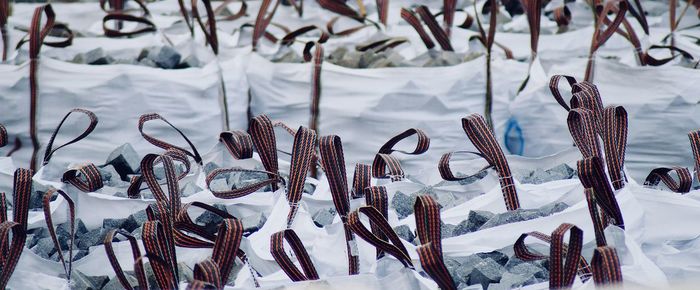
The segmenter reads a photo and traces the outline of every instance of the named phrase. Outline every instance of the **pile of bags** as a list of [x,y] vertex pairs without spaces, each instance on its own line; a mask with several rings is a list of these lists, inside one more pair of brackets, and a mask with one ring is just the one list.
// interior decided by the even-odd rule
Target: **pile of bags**
[[590,288],[603,285],[658,288],[697,279],[700,232],[688,222],[700,217],[697,180],[700,163],[700,130],[693,113],[698,103],[691,89],[700,51],[694,39],[697,8],[689,3],[641,1],[339,1],[184,1],[28,4],[0,2],[4,54],[0,70],[0,98],[3,102],[0,135],[0,241],[0,286],[13,289],[253,289],[497,289]]

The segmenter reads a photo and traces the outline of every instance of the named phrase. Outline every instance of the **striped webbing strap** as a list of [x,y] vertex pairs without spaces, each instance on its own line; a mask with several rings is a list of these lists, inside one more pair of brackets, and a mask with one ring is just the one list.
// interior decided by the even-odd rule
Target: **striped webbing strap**
[[[371,206],[363,206],[354,211],[351,212],[348,219],[348,224],[355,234],[367,242],[399,260],[404,266],[413,269],[413,265],[407,250],[396,233],[391,227],[385,217],[375,208]],[[384,240],[374,234],[364,226],[360,219],[360,213],[364,214],[370,221],[376,225],[378,230],[384,234],[388,240]]]
[[359,256],[353,255],[353,251],[351,241],[354,241],[354,236],[347,224],[347,216],[350,210],[348,184],[342,144],[342,140],[336,135],[320,137],[319,146],[322,165],[328,181],[336,211],[340,217],[344,227],[349,269],[349,274],[352,275],[359,273]]
[[[292,229],[286,229],[271,235],[270,250],[273,257],[277,263],[292,281],[318,280],[319,278],[317,271],[301,240]],[[287,241],[302,268],[303,272],[299,270],[292,260],[287,254],[284,247],[284,241]]]
[[[270,24],[275,13],[280,4],[281,0],[262,0],[260,8],[255,21],[254,28],[252,36],[252,48],[254,52],[257,49],[258,43],[261,37],[266,34],[266,29]],[[271,11],[268,13],[269,8],[272,3],[272,1],[276,1]]]
[[[193,276],[194,280],[187,289],[223,289],[223,285],[225,285],[227,281],[222,282],[222,276],[218,263],[210,259],[207,259],[203,261],[195,264],[193,271]],[[192,288],[192,286],[204,287],[202,288]]]
[[112,268],[115,272],[117,278],[124,289],[131,290],[135,289],[129,281],[115,254],[113,246],[113,241],[118,234],[124,237],[129,241],[134,261],[134,271],[135,271],[138,283],[138,289],[147,289],[147,282],[144,267],[142,261],[140,260],[141,252],[137,239],[128,232],[121,229],[113,229],[108,231],[104,240],[104,248]]
[[372,169],[370,165],[357,163],[355,167],[354,172],[353,184],[352,189],[351,195],[353,199],[360,198],[364,197],[364,189],[371,186]]
[[[386,188],[383,186],[371,186],[364,189],[366,206],[374,207],[384,218],[388,220],[388,194]],[[387,241],[387,237],[380,229],[377,225],[370,220],[370,227],[373,234],[383,241]],[[376,248],[376,255],[377,259],[384,256],[384,251],[380,248]]]
[[0,259],[0,288],[5,288],[18,263],[26,242],[29,206],[31,191],[33,171],[30,169],[24,169],[20,168],[15,171],[14,176],[13,189],[14,193],[13,198],[13,221],[8,220],[7,213],[7,206],[4,193],[0,194],[2,200],[0,210],[2,213],[0,215],[0,251],[2,255]]
[[248,159],[253,157],[253,144],[252,137],[247,132],[243,131],[225,131],[220,133],[219,137],[219,141],[224,144],[231,156],[237,159]]
[[142,239],[146,253],[151,265],[159,289],[177,289],[179,282],[179,277],[176,258],[174,254],[174,246],[171,239],[170,241],[166,235],[167,230],[160,221],[148,220],[143,225]]
[[287,227],[291,227],[303,194],[303,189],[308,171],[310,167],[316,144],[317,138],[316,133],[312,130],[301,126],[297,131],[294,138],[291,161],[289,181],[287,185],[287,190],[286,194],[290,207],[287,219]]
[[[217,34],[216,21],[215,15],[211,5],[211,1],[209,0],[191,0],[192,14],[198,23],[204,35],[208,45],[210,45],[212,50],[215,55],[218,55],[219,49],[219,43]],[[203,21],[198,8],[198,2],[200,1],[203,5],[207,16],[206,23]]]
[[[182,131],[176,127],[166,119],[160,115],[156,113],[147,113],[149,114],[144,114],[139,117],[138,129],[144,139],[155,146],[165,150],[175,150],[180,151],[188,156],[192,157],[197,164],[202,165],[202,159],[194,144],[190,141]],[[161,120],[178,133],[186,142],[192,150],[191,152],[183,148],[164,141],[144,133],[144,127],[146,123],[153,120]]]
[[[42,165],[46,165],[55,152],[60,149],[66,146],[77,142],[81,140],[86,137],[94,130],[98,123],[98,119],[96,115],[91,111],[79,108],[74,108],[67,113],[53,132],[49,141],[46,146],[46,150],[44,156]],[[87,127],[80,135],[68,142],[64,144],[53,149],[53,144],[58,133],[65,122],[72,113],[81,113],[87,116],[89,120],[89,123]]]
[[[273,122],[265,115],[260,115],[251,119],[250,124],[249,133],[252,139],[255,149],[258,154],[265,169],[268,173],[270,179],[278,179],[279,170],[277,150],[276,140]],[[274,192],[278,189],[278,184],[271,184]]]
[[597,157],[591,157],[578,161],[577,165],[579,178],[583,184],[584,188],[589,189],[590,193],[588,198],[593,198],[594,207],[589,201],[589,209],[600,207],[602,211],[601,215],[596,216],[594,210],[591,210],[594,225],[597,223],[603,223],[599,226],[596,226],[596,239],[598,246],[606,245],[604,233],[601,231],[606,227],[609,222],[624,229],[624,223],[622,214],[615,196],[604,170],[601,159]]
[[627,142],[628,128],[628,117],[627,112],[623,106],[608,106],[603,110],[602,123],[602,128],[606,163],[612,184],[614,189],[618,190],[624,187],[626,179],[623,170]]
[[520,206],[518,196],[510,168],[504,154],[493,133],[482,116],[478,114],[472,114],[462,119],[462,126],[469,139],[488,162],[497,171],[507,210],[517,210]]
[[[525,244],[525,239],[529,237],[536,238],[548,244],[552,243],[552,236],[536,231],[533,232],[525,233],[520,236],[514,245],[514,250],[516,257],[524,261],[531,261],[548,259],[549,257],[530,251],[528,247]],[[582,281],[587,281],[592,275],[590,266],[585,257],[581,254],[578,264],[578,274]],[[564,243],[561,246],[565,254],[568,250],[568,244]]]
[[693,154],[694,164],[695,164],[694,168],[696,176],[694,176],[700,180],[700,130],[695,130],[690,132],[689,131],[688,135],[691,147]]
[[457,289],[448,270],[445,265],[442,256],[441,229],[440,208],[437,202],[431,197],[427,195],[419,195],[414,206],[417,233],[421,244],[417,249],[422,268],[438,285],[440,289],[447,290]]
[[[413,11],[403,8],[401,10],[401,17],[415,29],[428,49],[432,49],[435,45],[430,36],[423,27],[423,23],[427,26],[435,40],[440,46],[442,50],[449,51],[454,51],[449,36],[449,28],[446,30],[442,28],[427,6],[422,5],[417,7]],[[444,20],[451,21],[449,15],[444,15],[447,16]],[[452,17],[454,14],[454,10],[452,10]]]
[[[660,167],[652,170],[646,178],[644,184],[645,186],[656,187],[662,181],[671,191],[679,193],[686,193],[690,191],[692,184],[692,178],[693,178],[689,169],[684,167]],[[671,172],[675,173],[678,178],[678,182],[671,176]]]
[[595,248],[592,260],[592,268],[594,283],[597,285],[607,285],[622,284],[623,278],[619,258],[615,249],[616,248],[605,246]]
[[83,192],[92,192],[96,191],[100,189],[104,186],[102,179],[101,174],[97,167],[93,163],[89,163],[80,166],[77,168],[71,169],[65,172],[62,177],[62,182],[71,184],[72,185]]
[[441,178],[447,181],[458,181],[473,177],[494,166],[489,164],[474,174],[470,175],[460,176],[455,175],[452,171],[450,166],[450,162],[453,156],[457,154],[468,154],[475,155],[481,158],[485,158],[483,154],[477,152],[467,151],[457,151],[444,154],[441,158],[438,164],[438,170],[441,176]]
[[[255,192],[269,185],[277,185],[283,178],[274,173],[267,171],[236,168],[218,168],[208,174],[205,180],[207,187],[215,197],[226,199],[230,199],[239,198]],[[211,188],[211,184],[214,180],[218,179],[220,175],[226,175],[235,172],[246,172],[265,173],[269,176],[274,176],[274,178],[266,178],[247,185],[234,188],[227,190],[215,190]]]
[[[402,180],[405,174],[398,159],[394,156],[390,154],[394,152],[398,152],[411,155],[417,155],[425,153],[429,149],[430,143],[430,139],[424,131],[415,128],[411,128],[393,137],[383,145],[375,156],[372,166],[372,176],[376,178],[391,178],[392,181]],[[393,149],[397,144],[403,140],[415,135],[417,139],[416,147],[411,152]]]
[[[103,32],[106,37],[127,37],[149,32],[155,32],[157,28],[154,22],[150,18],[150,12],[144,1],[140,0],[133,1],[138,5],[138,9],[124,9],[124,1],[108,1],[112,9],[106,7],[107,1],[101,0],[100,5],[103,11],[108,12],[102,19]],[[122,30],[124,22],[131,22],[138,25],[131,31],[126,31]],[[116,21],[116,26],[109,25],[109,21]],[[132,14],[135,12],[141,12],[141,16]]]
[[[73,255],[75,240],[75,205],[73,200],[64,191],[51,188],[43,195],[43,209],[45,220],[49,234],[53,242],[62,265],[68,281],[71,280]],[[70,236],[68,245],[68,249],[63,249],[56,234],[53,222],[50,203],[55,193],[64,198],[68,206],[68,217],[70,225]],[[64,254],[64,250],[68,250],[68,255],[67,260]]]

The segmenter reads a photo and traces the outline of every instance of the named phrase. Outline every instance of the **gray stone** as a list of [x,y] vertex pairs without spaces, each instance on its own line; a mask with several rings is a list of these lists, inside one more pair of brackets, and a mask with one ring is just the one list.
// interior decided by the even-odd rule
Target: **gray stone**
[[117,148],[111,152],[106,161],[106,164],[112,165],[119,175],[122,181],[129,181],[128,175],[138,173],[140,170],[140,162],[141,160],[138,154],[134,149],[129,143],[125,143]]
[[310,195],[314,193],[315,192],[316,186],[313,184],[309,183],[305,183],[303,189],[303,193],[306,194],[310,194]]
[[36,254],[45,259],[50,259],[52,255],[56,252],[55,246],[52,239],[48,237],[44,238],[42,238],[38,240],[36,244],[32,249]]
[[[208,211],[204,211],[200,216],[195,219],[195,222],[205,227],[207,232],[212,235],[217,233],[219,228],[220,223],[223,221],[223,218],[216,214],[212,212]],[[226,211],[225,205],[216,204],[215,207],[221,210]]]
[[519,210],[510,211],[502,213],[496,215],[479,228],[481,230],[502,225],[517,222],[529,220],[541,217],[539,210],[525,209],[517,209]]
[[[117,279],[115,275],[102,289],[103,290],[123,290],[124,288],[118,278]],[[124,273],[129,283],[132,287],[133,288],[138,286],[138,280],[132,275]]]
[[512,289],[521,287],[533,284],[539,283],[540,281],[532,275],[515,274],[507,272],[503,274],[499,283],[489,285],[489,290]]
[[142,239],[142,234],[143,228],[142,226],[136,229],[131,232],[131,235],[138,240]]
[[328,60],[333,63],[336,63],[342,59],[344,55],[348,52],[348,49],[345,47],[340,47],[335,50],[328,56]]
[[87,256],[89,252],[86,250],[80,250],[76,251],[78,252],[74,251],[73,261],[76,261],[83,258],[83,257]]
[[551,203],[541,207],[538,210],[539,215],[542,217],[551,215],[555,213],[561,212],[569,207],[566,203],[560,202],[554,202],[556,203]]
[[81,239],[79,239],[77,243],[79,249],[84,250],[88,250],[90,247],[98,245],[103,243],[105,237],[107,232],[102,229],[95,229],[90,231],[83,235]]
[[114,167],[113,165],[110,164],[98,167],[98,172],[99,170],[104,185],[112,187],[128,187],[129,183],[122,180],[120,175]]
[[476,255],[472,255],[467,257],[450,258],[450,263],[446,263],[446,267],[455,281],[456,282],[460,282],[467,283],[470,275],[473,271],[476,265],[482,263],[482,259]]
[[[462,185],[466,185],[471,184],[482,179],[488,175],[488,171],[486,170],[482,170],[475,174],[471,175],[464,179],[457,181]],[[465,175],[460,173],[459,176]]]
[[182,61],[178,67],[179,68],[185,68],[198,67],[202,67],[202,64],[198,58],[193,54],[192,54],[188,56],[183,60]]
[[344,67],[353,68],[358,68],[360,67],[359,63],[360,61],[361,53],[356,51],[350,51],[343,55],[343,57],[336,64]]
[[194,183],[195,182],[189,182],[191,183],[187,183],[182,189],[181,192],[181,196],[183,197],[187,197],[199,192],[203,190]]
[[405,240],[405,241],[412,242],[415,238],[415,236],[413,232],[407,225],[400,225],[402,226],[394,227],[393,229],[399,237]]
[[173,48],[169,46],[162,46],[162,47],[150,50],[148,54],[148,58],[152,60],[159,67],[165,69],[172,69],[176,67],[180,63],[181,55]]
[[273,62],[282,63],[302,63],[305,61],[304,60],[299,54],[292,50],[289,50],[280,55],[273,58],[272,60]]
[[146,262],[145,264],[144,262],[144,270],[147,281],[150,289],[157,289],[158,284],[157,283],[153,270],[150,264],[150,262]]
[[102,289],[105,284],[109,281],[109,277],[105,276],[88,276],[77,270],[73,270],[71,277],[72,289],[98,290]]
[[226,180],[227,179],[223,179],[219,178],[221,179],[215,179],[211,181],[209,185],[209,189],[213,191],[224,191],[231,190],[231,188]]
[[118,191],[120,192],[117,192],[112,196],[117,197],[124,198],[128,198],[128,194],[124,192]]
[[267,219],[267,218],[262,212],[258,212],[258,213],[242,218],[241,221],[243,226],[244,232],[251,233],[258,231],[265,223]]
[[457,226],[455,225],[442,223],[441,226],[441,235],[442,239],[451,238],[454,231],[454,230]]
[[329,209],[322,209],[316,212],[313,216],[313,220],[315,224],[319,227],[324,227],[328,225],[332,224],[333,221],[336,214],[336,213],[335,209],[331,208]]
[[[30,193],[29,209],[42,209],[43,207],[43,199],[44,195],[49,189],[48,187],[42,184],[33,181],[32,184],[31,195]],[[58,197],[55,197],[51,199],[53,200]]]
[[143,225],[147,220],[148,222],[148,217],[146,212],[145,210],[141,210],[137,212],[129,216],[131,217],[128,218],[133,218],[135,221],[139,226]]
[[487,211],[475,210],[469,212],[467,220],[461,221],[455,228],[451,236],[459,236],[468,233],[475,232],[489,220],[496,215],[492,213]]
[[130,215],[129,217],[125,219],[120,228],[128,232],[130,232],[141,226],[133,215]]
[[49,233],[47,228],[41,227],[43,228],[39,228],[32,230],[30,235],[28,235],[27,240],[26,247],[31,248],[35,246],[38,242],[40,239],[49,237]]
[[154,61],[148,58],[144,58],[138,62],[138,65],[150,67],[155,68],[159,67],[158,66]]
[[[60,224],[56,227],[55,232],[57,236],[62,237],[70,238],[71,234],[70,233],[70,224],[71,223],[68,222]],[[88,231],[85,225],[82,221],[81,219],[76,219],[74,224],[75,230],[75,237],[77,238],[88,232]]]
[[358,61],[359,68],[366,68],[370,67],[371,64],[375,62],[384,59],[385,61],[386,57],[382,54],[378,53],[376,53],[373,51],[369,50],[364,52],[360,55],[359,63]]
[[548,269],[546,269],[544,265],[548,265],[548,262],[545,262],[545,260],[539,260],[541,261],[526,262],[522,262],[512,267],[509,271],[510,273],[522,275],[527,276],[532,276],[540,280],[549,280],[549,273]]
[[474,270],[470,273],[469,278],[467,282],[470,285],[481,285],[484,289],[488,288],[488,285],[492,283],[498,283],[500,280],[505,270],[502,266],[490,258],[486,258],[479,263],[474,266]]
[[533,171],[528,175],[522,177],[521,183],[528,184],[540,184],[553,181],[560,180],[573,179],[576,175],[574,169],[570,167],[566,164],[561,164],[550,169],[544,170],[540,168]]
[[392,200],[391,205],[397,213],[399,219],[402,219],[412,214],[413,214],[414,210],[413,206],[417,197],[415,196],[409,196],[399,191],[397,191]]
[[107,229],[105,230],[116,229],[121,229],[123,224],[126,222],[126,219],[112,219],[111,218],[103,220],[103,223],[102,228]]
[[203,166],[204,170],[207,175],[211,173],[214,170],[220,168],[220,166],[213,162],[208,162]]
[[485,259],[489,258],[493,260],[502,266],[505,266],[509,260],[509,257],[505,254],[498,251],[491,251],[493,252],[484,253],[480,253],[476,254],[479,258]]

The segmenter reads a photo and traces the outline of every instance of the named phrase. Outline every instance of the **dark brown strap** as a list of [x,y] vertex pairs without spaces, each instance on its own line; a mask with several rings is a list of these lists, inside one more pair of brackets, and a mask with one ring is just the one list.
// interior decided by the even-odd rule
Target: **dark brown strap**
[[214,289],[223,289],[223,285],[225,285],[225,281],[222,285],[222,276],[220,272],[218,263],[209,259],[207,259],[202,262],[196,263],[193,271],[194,280],[203,282],[214,287]]
[[219,134],[219,141],[222,142],[232,156],[236,159],[247,159],[252,158],[253,154],[253,143],[252,138],[247,132],[241,131],[226,131]]
[[437,202],[431,197],[427,195],[420,195],[417,199],[414,208],[418,237],[421,244],[417,249],[422,268],[438,285],[440,289],[447,290],[457,289],[449,272],[444,263],[442,255],[441,236],[441,229],[440,208]]
[[[65,192],[51,188],[43,195],[43,209],[45,220],[49,234],[53,242],[60,260],[64,269],[68,281],[71,281],[73,254],[73,249],[75,242],[75,205],[73,201]],[[54,193],[56,193],[66,200],[68,206],[69,212],[68,216],[70,225],[70,236],[67,250],[69,254],[67,260],[66,258],[57,236],[55,230],[52,218],[51,205],[50,207],[51,200],[54,196]]]
[[623,106],[610,106],[603,109],[602,124],[602,128],[606,162],[611,181],[614,189],[618,190],[625,186],[626,178],[623,171],[627,143],[628,121],[627,112]]
[[[215,14],[212,8],[210,0],[191,0],[192,13],[197,21],[201,29],[205,36],[208,45],[210,45],[214,54],[218,55],[219,50],[219,46],[217,34]],[[198,1],[201,1],[205,8],[205,12],[207,15],[207,23],[205,24],[201,17],[198,7]]]
[[[254,52],[257,48],[258,43],[261,37],[264,35],[267,28],[270,24],[273,17],[281,1],[281,0],[263,0],[261,3],[260,9],[256,18],[253,34],[252,47]],[[272,1],[276,2],[268,15],[269,6],[271,5]]]
[[475,155],[481,158],[485,158],[483,154],[477,152],[467,151],[454,151],[456,152],[445,153],[441,158],[438,165],[438,169],[440,173],[442,179],[449,181],[458,181],[473,177],[478,175],[484,171],[494,166],[490,165],[483,168],[476,173],[471,175],[461,176],[456,176],[452,171],[450,166],[450,162],[453,155],[458,154],[470,154]]
[[495,168],[499,175],[499,179],[507,210],[515,210],[520,208],[519,200],[510,168],[504,154],[493,133],[482,116],[478,114],[473,114],[462,119],[462,125],[465,132],[474,146],[478,149],[487,161]]
[[[533,252],[526,246],[525,241],[526,238],[531,237],[536,238],[548,244],[552,244],[552,237],[537,231],[532,231],[534,232],[525,233],[520,236],[514,245],[515,257],[524,261],[534,261],[538,260],[549,259],[549,257]],[[585,257],[581,255],[578,264],[578,274],[583,282],[587,281],[592,275],[590,266]],[[564,254],[568,253],[568,244],[562,243],[561,247],[563,255]]]
[[265,173],[269,175],[273,173],[259,170],[251,170],[235,168],[218,168],[208,174],[205,181],[208,189],[212,192],[213,195],[219,198],[228,199],[239,198],[255,192],[269,185],[277,186],[278,182],[283,181],[283,180],[280,176],[274,175],[276,177],[262,180],[256,182],[242,187],[237,187],[233,189],[221,191],[222,190],[213,190],[210,183],[217,179],[219,175],[235,172],[248,172]]
[[[348,220],[348,225],[356,235],[377,248],[391,255],[397,259],[406,267],[413,269],[413,265],[406,249],[397,235],[391,227],[384,216],[375,208],[371,206],[364,206],[350,213]],[[362,223],[359,216],[360,212],[361,213],[368,217],[370,221],[376,225],[378,230],[384,234],[387,237],[388,241],[382,239],[368,230]]]
[[584,158],[595,157],[593,156],[599,157],[603,155],[600,152],[600,146],[596,132],[596,119],[593,111],[581,108],[577,108],[569,111],[567,121],[570,133],[576,145]]
[[410,41],[406,38],[402,37],[390,37],[383,39],[363,44],[358,44],[355,49],[362,52],[370,50],[376,52],[381,52],[391,48],[393,48]]
[[400,14],[403,19],[416,30],[427,49],[431,49],[435,47],[435,44],[427,33],[423,27],[421,22],[413,11],[403,8],[402,7]]
[[523,3],[529,26],[530,34],[531,62],[536,58],[538,50],[538,44],[540,32],[541,19],[542,11],[542,0],[522,0],[522,5]]
[[[158,221],[160,226],[163,230],[163,236],[161,237],[163,254],[165,258],[163,262],[167,261],[167,267],[177,268],[177,258],[175,250],[176,243],[174,236],[180,232],[174,230],[174,219],[168,207],[167,203],[163,202],[157,202],[153,204],[150,204],[146,209],[146,213],[149,221]],[[142,235],[146,232],[142,230]],[[155,235],[158,232],[154,232]]]
[[[121,37],[132,36],[144,33],[155,32],[156,28],[155,24],[149,19],[146,17],[137,16],[128,14],[116,13],[111,13],[103,16],[103,29],[105,37]],[[123,31],[116,29],[110,27],[109,23],[110,21],[125,22],[131,22],[144,25],[131,31]]]
[[347,225],[347,216],[350,210],[350,206],[347,176],[341,138],[335,135],[330,136],[325,136],[320,138],[319,143],[320,154],[323,168],[330,188],[335,208],[343,223],[345,231],[347,256],[348,256],[349,274],[354,275],[359,273],[359,255],[353,255],[353,250],[351,241],[354,241],[354,236]]
[[[202,165],[202,159],[193,143],[189,140],[183,132],[168,121],[163,117],[156,113],[151,113],[147,114],[144,114],[139,117],[138,129],[144,139],[150,143],[156,146],[165,150],[174,149],[178,150],[192,157],[198,164]],[[148,122],[154,120],[161,120],[176,131],[187,143],[192,150],[192,153],[183,148],[174,145],[153,137],[145,133],[144,132],[144,125]]]
[[218,290],[217,286],[214,285],[200,280],[195,280],[193,281],[187,285],[185,289],[190,290]]
[[[594,223],[602,220],[611,222],[611,223],[624,229],[624,224],[623,217],[613,191],[609,183],[603,167],[602,160],[598,157],[591,157],[578,161],[578,174],[584,188],[591,188],[595,202],[603,211],[602,213],[603,217],[592,217]],[[600,233],[596,233],[598,242],[604,241],[604,237],[598,237]],[[597,246],[603,246],[601,243]],[[606,224],[601,227],[605,228]]]
[[[318,41],[314,42],[307,42],[303,53],[305,61],[311,61],[313,65],[311,79],[311,93],[309,129],[319,132],[320,99],[322,91],[321,76],[324,54],[323,41]],[[311,49],[315,47],[314,53],[311,55]],[[315,170],[315,161],[313,167]]]
[[[365,201],[367,206],[374,207],[384,218],[384,219],[388,220],[388,194],[386,188],[383,186],[371,186],[364,189],[365,195]],[[379,238],[380,240],[387,241],[387,237],[386,236],[377,225],[370,220],[370,226],[373,234]],[[380,248],[376,248],[376,255],[377,259],[384,256],[384,251]]]
[[212,255],[212,259],[218,266],[218,270],[220,277],[219,285],[226,285],[228,281],[229,276],[234,265],[234,261],[240,245],[243,234],[243,225],[238,219],[228,218],[222,221],[215,241]]
[[386,26],[387,25],[389,10],[389,0],[376,0],[377,11],[378,13],[379,22]]
[[[267,175],[271,179],[276,179],[279,172],[277,149],[276,140],[273,123],[266,115],[259,115],[259,116],[252,118],[250,122],[249,134],[250,134],[256,150],[266,171],[271,172]],[[276,184],[272,184],[273,191],[277,190],[278,186]]]
[[[595,10],[596,17],[597,19],[591,45],[588,62],[585,73],[585,81],[592,81],[594,74],[594,60],[596,51],[618,30],[618,28],[624,19],[625,14],[628,9],[628,2],[625,0],[615,0],[606,2],[605,6],[600,5],[596,5]],[[606,16],[613,11],[618,11],[615,13],[615,17],[611,22]],[[609,25],[604,23],[609,22]],[[605,29],[602,27],[607,26]]]
[[0,0],[0,32],[2,39],[2,45],[3,49],[2,54],[2,60],[3,62],[7,60],[7,55],[9,43],[9,37],[7,29],[7,22],[10,10],[9,0]]
[[549,84],[549,88],[556,101],[565,109],[568,111],[571,109],[568,104],[564,99],[559,89],[559,84],[562,79],[566,79],[572,91],[572,94],[576,92],[573,85],[577,84],[577,80],[574,77],[566,75],[555,75],[551,77]]
[[26,231],[28,227],[28,216],[30,201],[30,197],[32,193],[32,188],[34,171],[29,169],[17,168],[14,174],[13,185],[14,196],[13,194],[13,221],[21,225],[23,231]]
[[246,15],[247,13],[248,6],[245,0],[224,0],[218,7],[214,9],[214,13],[215,15],[219,15],[225,10],[228,5],[235,2],[239,2],[241,3],[241,7],[238,12],[235,13],[231,15],[223,17],[224,18],[218,18],[217,21],[233,21],[238,19]]
[[453,51],[452,45],[448,35],[440,26],[436,20],[434,15],[432,14],[427,6],[422,5],[414,9],[418,14],[422,20],[428,27],[436,41],[438,42],[443,50],[449,51]]
[[6,146],[8,143],[8,134],[6,129],[4,125],[0,124],[0,148]]
[[[583,242],[583,231],[574,225],[565,223],[554,230],[551,237],[552,241],[550,249],[550,289],[570,288],[574,283],[580,259]],[[564,235],[569,232],[569,242],[566,248],[564,246]]]
[[[664,167],[653,169],[645,179],[644,185],[653,187],[657,186],[662,181],[668,188],[674,192],[682,193],[686,193],[690,191],[692,184],[692,176],[690,172],[687,168],[683,167],[672,167],[670,168]],[[677,182],[670,174],[671,172],[675,173],[678,178]]]
[[9,245],[6,252],[9,254],[2,259],[2,271],[0,271],[0,288],[5,289],[18,263],[26,242],[26,230],[23,229],[23,225],[12,221],[7,221],[0,224],[0,245]]
[[104,240],[104,247],[111,266],[115,272],[117,278],[124,289],[130,290],[134,289],[125,274],[115,254],[113,247],[113,241],[118,234],[124,237],[129,241],[134,261],[134,271],[140,274],[136,275],[138,282],[138,289],[147,289],[147,283],[144,267],[142,261],[138,259],[141,257],[141,253],[137,239],[129,233],[121,229],[113,229],[108,231]]
[[696,177],[700,180],[700,130],[695,130],[690,132],[689,131],[688,135],[690,142],[691,148],[693,153],[693,157],[695,166],[694,170],[695,170]]
[[64,173],[61,181],[65,183],[69,183],[83,192],[94,192],[98,190],[103,187],[102,177],[99,171],[95,165],[91,163],[87,163],[89,164],[82,165],[78,168],[68,170]]
[[354,19],[360,22],[364,22],[365,19],[364,16],[359,13],[346,4],[345,1],[331,0],[317,0],[318,4],[323,8],[338,14],[344,16]]
[[553,16],[554,20],[559,28],[559,31],[564,31],[568,26],[571,22],[572,18],[572,15],[570,9],[565,5],[563,5],[558,7],[553,10]]
[[[319,277],[315,267],[303,244],[293,229],[287,229],[273,234],[271,238],[270,250],[273,257],[277,263],[292,281],[297,281],[318,280]],[[287,241],[295,255],[303,270],[303,274],[296,266],[286,252],[284,246],[285,239]]]
[[451,37],[451,31],[454,21],[454,17],[457,10],[456,5],[458,1],[452,0],[443,0],[442,14],[443,16],[443,28],[448,38]]
[[170,245],[165,233],[167,231],[159,221],[149,221],[144,222],[142,236],[144,247],[150,262],[157,284],[160,289],[177,289],[179,278],[178,276],[177,265],[175,258],[168,249],[174,245]]
[[608,286],[617,284],[621,284],[623,280],[620,262],[615,248],[605,246],[596,248],[593,255],[592,262],[593,278],[596,285],[604,285]]
[[[92,112],[88,110],[76,108],[67,113],[53,132],[51,138],[47,144],[42,165],[46,165],[55,152],[60,149],[66,146],[77,142],[81,140],[86,137],[94,130],[98,123],[98,119],[96,115]],[[60,130],[63,125],[70,115],[75,112],[85,114],[89,119],[89,124],[87,128],[78,136],[70,141],[54,149],[52,148],[56,137]]]
[[[205,204],[201,202],[194,202],[183,205],[183,206],[176,215],[174,219],[174,234],[175,244],[180,247],[191,248],[214,248],[219,235],[210,233],[205,226],[196,224],[191,218],[189,214],[189,209],[195,207],[203,210],[218,216],[223,220],[228,219],[235,219],[234,217],[224,210],[219,209],[211,205]],[[229,226],[230,228],[235,230],[235,227]],[[221,224],[218,228],[221,229]],[[202,237],[203,239],[197,238]]]
[[315,149],[317,136],[314,131],[302,126],[297,131],[295,135],[292,151],[292,156],[290,168],[290,173],[286,196],[290,206],[290,210],[287,219],[288,228],[290,227],[298,209],[299,203],[302,197],[304,184],[312,161],[312,156]]
[[[429,149],[430,143],[430,139],[424,131],[415,128],[411,128],[393,137],[383,145],[375,156],[372,166],[372,175],[376,178],[387,178],[391,177],[393,181],[403,179],[404,173],[398,159],[390,154],[394,152],[399,152],[404,154],[415,155],[423,154]],[[393,149],[397,144],[403,140],[414,135],[417,137],[417,141],[415,149],[411,152]]]
[[[161,155],[153,154],[148,154],[141,160],[141,169],[142,177],[155,197],[156,201],[164,202],[168,205],[171,212],[179,210],[181,206],[179,191],[178,178],[177,176],[173,158],[166,154]],[[157,162],[161,162],[163,165],[167,190],[168,192],[164,191],[155,174],[154,167]]]
[[364,29],[370,27],[376,27],[375,25],[362,23],[357,26],[346,29],[341,30],[339,31],[334,28],[336,24],[341,17],[337,16],[333,18],[328,22],[327,21],[326,28],[327,34],[331,35],[332,36],[346,36],[351,35]]
[[371,166],[366,164],[361,164],[357,163],[355,167],[354,173],[353,184],[351,195],[352,195],[352,199],[361,198],[364,196],[364,192],[365,188],[371,186],[371,177],[372,172],[371,170]]
[[[38,61],[40,50],[45,38],[53,28],[55,20],[55,14],[51,5],[47,4],[35,8],[29,32],[30,44],[29,52],[30,62],[30,73],[29,77],[30,91],[30,134],[32,142],[33,150],[30,167],[32,169],[36,169],[37,154],[40,147],[38,136],[37,114],[38,92],[38,69],[39,65]],[[44,13],[47,17],[43,28],[41,24]]]

